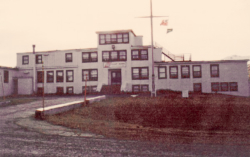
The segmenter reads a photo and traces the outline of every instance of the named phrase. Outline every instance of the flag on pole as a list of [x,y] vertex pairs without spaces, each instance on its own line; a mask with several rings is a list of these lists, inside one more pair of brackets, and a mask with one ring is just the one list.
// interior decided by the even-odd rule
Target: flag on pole
[[169,33],[173,31],[172,27],[171,29],[167,29],[167,33]]
[[161,24],[159,25],[167,26],[168,24],[168,20],[162,20]]

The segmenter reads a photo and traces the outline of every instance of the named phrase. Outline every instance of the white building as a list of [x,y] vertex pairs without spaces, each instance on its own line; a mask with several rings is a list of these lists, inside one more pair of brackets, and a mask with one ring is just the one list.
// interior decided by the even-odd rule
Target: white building
[[[143,46],[142,41],[142,36],[136,36],[132,30],[120,30],[118,31],[110,31],[96,32],[98,36],[97,48],[61,50],[37,52],[33,46],[33,52],[17,53],[17,65],[16,69],[9,69],[9,87],[10,89],[7,95],[16,94],[28,95],[34,93],[42,93],[43,89],[46,94],[60,93],[75,94],[79,94],[84,91],[85,83],[85,79],[87,79],[87,91],[92,92],[108,89],[109,85],[115,85],[120,91],[129,92],[151,91],[152,87],[152,51],[150,46]],[[172,61],[166,62],[162,61],[162,48],[154,48],[154,69],[156,89],[187,90],[208,93],[215,92],[234,95],[249,96],[247,62],[248,60],[197,61],[177,61],[179,62]],[[44,77],[44,85],[43,82],[43,75]]]

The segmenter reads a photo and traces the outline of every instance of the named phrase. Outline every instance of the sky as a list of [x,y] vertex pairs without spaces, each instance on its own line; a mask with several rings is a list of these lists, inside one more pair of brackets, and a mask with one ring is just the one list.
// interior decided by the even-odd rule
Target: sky
[[[5,66],[16,67],[16,53],[23,52],[31,52],[33,43],[36,45],[36,51],[57,50],[87,48],[93,48],[97,47],[97,31],[103,31],[132,29],[136,35],[143,35],[143,45],[151,45],[150,22],[150,18],[137,18],[137,17],[150,15],[150,0],[0,0],[0,66]],[[153,18],[153,39],[173,54],[190,54],[193,61],[212,60],[220,60],[232,55],[245,56],[250,56],[250,0],[152,0],[153,12],[153,16],[169,16],[166,18]],[[160,26],[161,21],[168,18],[168,26]],[[174,29],[169,33],[165,33],[168,28]]]

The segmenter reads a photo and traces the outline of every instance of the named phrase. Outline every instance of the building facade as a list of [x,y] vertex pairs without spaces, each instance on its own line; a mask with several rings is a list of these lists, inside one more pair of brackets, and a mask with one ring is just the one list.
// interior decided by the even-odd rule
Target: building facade
[[162,61],[162,48],[154,48],[153,58],[154,60],[152,63],[152,51],[151,46],[146,46],[142,44],[142,36],[138,36],[131,30],[121,30],[117,31],[110,31],[96,32],[98,39],[96,48],[61,50],[37,52],[33,46],[33,52],[17,53],[17,66],[15,70],[11,69],[13,76],[11,88],[13,93],[24,95],[28,95],[34,93],[42,93],[43,91],[47,94],[63,94],[81,94],[85,89],[85,84],[87,80],[87,91],[91,93],[101,91],[104,86],[118,85],[120,90],[126,92],[146,92],[152,90],[152,65],[154,61],[154,70],[156,91],[157,89],[185,90],[208,93],[214,92],[234,95],[249,96],[248,79],[247,64],[247,60],[215,61],[202,61],[198,62],[184,61],[179,62],[171,61]]

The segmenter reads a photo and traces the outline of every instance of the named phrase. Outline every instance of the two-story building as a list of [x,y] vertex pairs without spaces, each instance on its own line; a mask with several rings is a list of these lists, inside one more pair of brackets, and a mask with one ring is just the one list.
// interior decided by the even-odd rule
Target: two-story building
[[96,32],[98,39],[96,48],[77,49],[46,51],[36,51],[34,46],[32,52],[17,53],[17,65],[13,80],[13,88],[17,94],[23,94],[42,93],[43,89],[46,94],[58,93],[79,94],[85,90],[85,83],[87,79],[87,92],[101,91],[104,86],[114,85],[118,85],[120,91],[131,92],[144,92],[152,90],[152,64],[154,62],[155,88],[157,89],[185,90],[208,93],[215,92],[234,95],[249,96],[247,64],[248,60],[196,61],[162,61],[162,48],[154,48],[153,53],[153,62],[152,61],[152,51],[151,46],[146,46],[142,44],[142,36],[138,36],[131,30],[121,30],[117,31],[108,31]]

